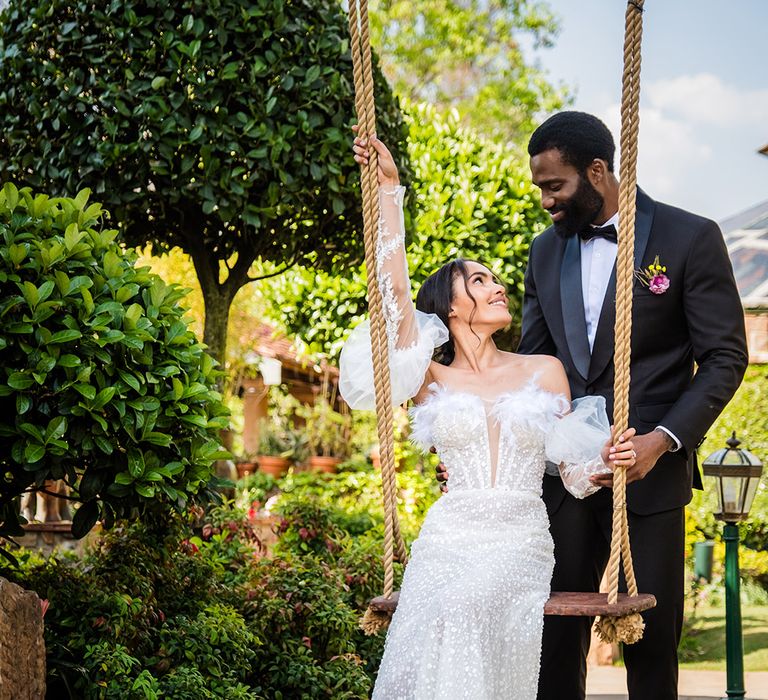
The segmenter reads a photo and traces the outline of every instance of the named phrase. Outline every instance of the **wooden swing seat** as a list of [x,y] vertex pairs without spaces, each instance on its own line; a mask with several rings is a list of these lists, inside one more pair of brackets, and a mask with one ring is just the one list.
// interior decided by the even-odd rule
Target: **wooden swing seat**
[[[650,594],[639,594],[635,596],[619,593],[617,604],[608,604],[608,593],[578,592],[553,592],[545,605],[544,615],[569,616],[604,616],[621,617],[653,608],[656,604],[656,598]],[[391,597],[379,596],[371,600],[369,606],[373,611],[384,612],[391,615],[396,609],[399,598],[399,591],[394,591]]]

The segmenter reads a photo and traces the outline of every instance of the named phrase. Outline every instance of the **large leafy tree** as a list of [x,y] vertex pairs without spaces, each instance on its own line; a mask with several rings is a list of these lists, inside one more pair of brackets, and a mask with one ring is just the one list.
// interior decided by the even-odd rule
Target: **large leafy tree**
[[[323,267],[344,256],[359,256],[357,170],[350,153],[348,126],[353,117],[352,72],[345,17],[337,0],[164,0],[37,0],[12,0],[0,19],[0,171],[6,179],[54,194],[74,193],[86,186],[111,211],[127,244],[154,243],[156,251],[179,246],[192,257],[205,299],[205,339],[217,359],[224,357],[228,311],[236,292],[251,280],[254,260],[274,261],[277,272],[298,262]],[[400,114],[383,77],[376,71],[380,132],[396,149],[405,135]]]
[[486,134],[519,141],[528,136],[541,114],[558,109],[568,98],[567,90],[550,82],[544,72],[529,59],[522,47],[543,48],[551,46],[558,31],[558,23],[547,3],[529,0],[371,0],[372,35],[382,57],[384,70],[397,93],[414,101],[428,101],[444,111],[456,107],[466,122]]
[[[417,105],[406,108],[410,131],[408,151],[413,170],[413,192],[416,214],[405,223],[410,237],[407,253],[414,289],[443,263],[460,256],[479,260],[491,266],[508,286],[514,322],[497,340],[502,348],[513,349],[519,335],[523,277],[530,244],[534,234],[545,227],[549,219],[530,180],[526,156],[513,146],[503,147],[463,126],[455,112],[442,116],[433,106]],[[263,287],[262,293],[272,301],[271,308],[282,311],[274,320],[305,340],[312,351],[337,356],[347,330],[366,314],[365,277],[359,266],[334,275],[302,267]]]

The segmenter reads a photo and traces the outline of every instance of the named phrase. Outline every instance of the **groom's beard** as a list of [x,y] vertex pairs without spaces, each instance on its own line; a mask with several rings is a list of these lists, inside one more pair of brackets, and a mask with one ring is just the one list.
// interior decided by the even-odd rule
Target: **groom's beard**
[[586,229],[594,220],[602,209],[604,204],[604,198],[591,184],[587,178],[580,176],[577,190],[568,201],[551,210],[550,215],[562,210],[565,215],[558,221],[553,223],[555,233],[561,237],[567,239]]

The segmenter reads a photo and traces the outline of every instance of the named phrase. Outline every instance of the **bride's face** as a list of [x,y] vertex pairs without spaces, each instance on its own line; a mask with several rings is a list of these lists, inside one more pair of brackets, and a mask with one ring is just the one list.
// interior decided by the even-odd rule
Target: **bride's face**
[[466,276],[459,273],[453,281],[453,296],[449,318],[460,324],[470,325],[474,329],[483,328],[491,332],[504,328],[511,322],[512,317],[509,311],[506,289],[489,269],[482,264],[472,261],[466,261]]

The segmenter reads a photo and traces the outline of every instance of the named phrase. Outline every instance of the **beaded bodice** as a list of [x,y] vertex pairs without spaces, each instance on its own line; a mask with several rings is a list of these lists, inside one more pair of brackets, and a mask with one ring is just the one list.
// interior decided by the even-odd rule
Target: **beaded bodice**
[[503,393],[492,399],[433,385],[426,401],[411,409],[413,428],[412,439],[423,447],[434,446],[448,470],[451,490],[493,488],[507,490],[520,490],[540,494],[545,467],[545,440],[548,429],[556,418],[568,405],[564,397],[546,392],[531,382],[518,390]]

